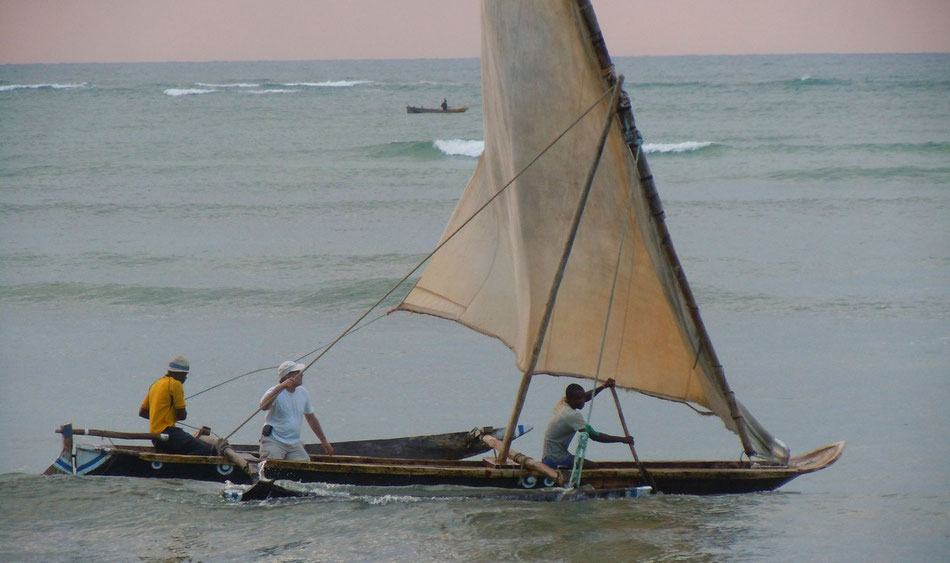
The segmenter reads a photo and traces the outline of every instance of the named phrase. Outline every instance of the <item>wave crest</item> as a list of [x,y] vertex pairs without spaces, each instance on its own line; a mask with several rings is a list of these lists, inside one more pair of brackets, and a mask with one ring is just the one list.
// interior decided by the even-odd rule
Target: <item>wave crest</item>
[[87,82],[81,83],[71,83],[61,84],[55,83],[33,84],[20,84],[0,85],[0,92],[14,91],[23,89],[42,90],[64,90],[84,88],[89,87]]
[[169,96],[176,97],[199,95],[217,92],[215,89],[203,88],[170,88],[164,90],[164,93]]
[[293,87],[327,87],[336,88],[351,87],[371,83],[369,80],[340,80],[338,81],[308,82],[288,83],[281,84],[284,86]]
[[464,156],[477,158],[484,152],[484,141],[472,140],[450,139],[452,140],[437,140],[433,142],[433,146],[446,155],[453,156]]
[[478,158],[484,150],[484,141],[472,140],[454,139],[450,140],[420,141],[396,141],[381,145],[372,146],[365,149],[370,156],[380,158],[401,158],[436,159],[446,156],[460,156]]
[[643,151],[648,154],[655,153],[673,153],[696,152],[715,145],[713,142],[689,141],[678,143],[648,143],[643,145]]

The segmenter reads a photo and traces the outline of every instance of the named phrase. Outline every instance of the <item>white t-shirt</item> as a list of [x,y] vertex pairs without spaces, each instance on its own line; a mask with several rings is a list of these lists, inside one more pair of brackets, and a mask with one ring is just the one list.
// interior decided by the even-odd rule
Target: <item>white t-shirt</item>
[[573,408],[562,398],[555,408],[548,426],[545,432],[542,459],[551,458],[556,461],[564,460],[569,454],[568,447],[576,431],[583,430],[586,426],[586,421],[581,411]]
[[[315,413],[307,390],[302,386],[298,386],[293,393],[286,390],[279,393],[266,412],[265,423],[274,427],[270,437],[286,444],[295,444],[301,441],[300,432],[303,415]],[[267,390],[262,396],[261,400],[276,387],[276,385]]]

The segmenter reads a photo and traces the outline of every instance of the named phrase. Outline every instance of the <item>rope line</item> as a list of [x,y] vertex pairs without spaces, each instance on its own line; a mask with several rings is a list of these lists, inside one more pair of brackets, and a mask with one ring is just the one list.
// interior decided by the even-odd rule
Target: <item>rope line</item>
[[[441,242],[390,289],[361,315],[338,336],[321,350],[318,355],[306,364],[302,372],[305,372],[343,338],[355,330],[353,329],[374,310],[437,252],[451,240],[466,226],[504,192],[537,161],[569,132],[608,95],[612,93],[613,89],[609,89],[598,98],[533,158],[513,177],[481,206],[456,229]],[[255,416],[262,409],[258,408],[224,439],[228,439]]]
[[[633,191],[631,186],[628,186],[627,208],[625,208],[624,219],[620,242],[615,263],[615,267],[602,334],[600,349],[593,384],[591,401],[589,403],[587,415],[587,423],[589,427],[592,415],[604,354],[616,289],[626,236],[632,204]],[[588,437],[586,432],[581,432],[578,439],[578,445],[575,452],[575,461],[569,485],[576,488],[580,485],[580,478],[588,443]]]
[[505,191],[555,144],[572,129],[611,92],[607,91],[594,102],[565,129],[548,144],[511,179],[480,207],[454,231],[441,242],[387,292],[378,300],[345,331],[333,341],[316,357],[307,364],[304,370],[308,369],[348,333],[352,327],[356,325],[389,296],[426,262],[452,239],[477,216]]
[[[202,394],[246,376],[249,375],[278,368],[275,366],[270,366],[253,370],[234,377],[217,384],[186,397],[186,401]],[[386,316],[386,314],[383,314],[352,330],[349,334],[354,333]],[[328,345],[323,345],[313,350],[294,360],[295,362],[299,362],[305,358],[326,347]]]
[[[601,343],[593,384],[592,395],[587,414],[587,424],[590,425],[599,378],[605,351],[606,341],[615,295],[624,246],[630,218],[630,212],[633,208],[634,198],[634,191],[632,183],[628,183],[627,198],[627,204],[625,208],[624,219],[614,272],[602,334]],[[569,486],[576,487],[580,486],[580,479],[588,444],[588,434],[583,430],[579,435]],[[635,168],[641,156],[642,138],[637,130],[633,143],[636,147],[633,160]]]

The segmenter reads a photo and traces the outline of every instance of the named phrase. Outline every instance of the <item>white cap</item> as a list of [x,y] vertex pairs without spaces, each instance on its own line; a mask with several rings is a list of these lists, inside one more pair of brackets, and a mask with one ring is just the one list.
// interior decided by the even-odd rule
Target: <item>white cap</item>
[[297,372],[301,372],[307,367],[303,364],[298,363],[291,361],[284,361],[278,368],[278,377],[281,382],[288,376],[292,373]]

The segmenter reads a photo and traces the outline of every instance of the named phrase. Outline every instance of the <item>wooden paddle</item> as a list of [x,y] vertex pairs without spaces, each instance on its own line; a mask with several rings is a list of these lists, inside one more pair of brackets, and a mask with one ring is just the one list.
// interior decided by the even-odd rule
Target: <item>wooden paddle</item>
[[[647,471],[638,456],[633,443],[630,443],[629,446],[633,456],[646,482],[651,486],[653,495],[659,491],[652,477]],[[622,410],[618,395],[614,386],[610,387],[614,399],[617,410],[625,437],[632,437],[628,430]]]

